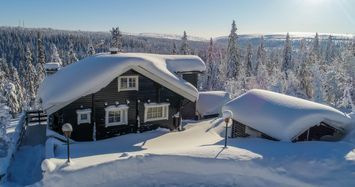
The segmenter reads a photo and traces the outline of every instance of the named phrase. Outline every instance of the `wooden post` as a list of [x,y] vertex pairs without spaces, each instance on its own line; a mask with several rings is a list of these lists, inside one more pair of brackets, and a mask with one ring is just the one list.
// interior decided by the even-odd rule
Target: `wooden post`
[[92,108],[91,119],[91,123],[93,126],[93,141],[96,141],[96,136],[97,132],[95,131],[97,131],[96,126],[96,121],[95,117],[96,113],[95,108],[95,94],[92,94],[92,99],[91,97],[92,101]]
[[310,129],[308,129],[307,132],[307,141],[309,141],[309,137]]

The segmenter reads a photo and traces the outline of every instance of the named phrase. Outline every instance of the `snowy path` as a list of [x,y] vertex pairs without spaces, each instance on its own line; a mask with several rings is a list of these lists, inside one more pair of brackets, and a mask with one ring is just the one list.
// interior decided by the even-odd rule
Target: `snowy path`
[[45,132],[46,134],[46,125],[30,124],[27,128],[26,132],[21,143],[21,145],[15,154],[8,171],[8,182],[7,186],[23,186],[32,184],[42,179],[41,163],[44,158],[44,145],[46,137]]

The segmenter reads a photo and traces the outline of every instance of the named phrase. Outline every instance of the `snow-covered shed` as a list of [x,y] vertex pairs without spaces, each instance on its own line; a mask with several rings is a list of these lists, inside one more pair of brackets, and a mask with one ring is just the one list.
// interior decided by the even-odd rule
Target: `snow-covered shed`
[[291,141],[322,140],[337,140],[347,133],[350,128],[351,122],[351,118],[346,114],[329,106],[290,96],[265,90],[253,89],[227,103],[223,108],[223,111],[230,110],[233,114],[232,136],[237,137],[256,136],[274,140]]
[[51,76],[47,76],[39,88],[39,95],[42,101],[42,105],[44,109],[50,116],[50,123],[54,122],[58,126],[65,122],[70,122],[74,127],[74,131],[77,131],[78,126],[82,127],[86,125],[90,125],[90,130],[80,130],[89,135],[96,127],[92,128],[93,124],[97,125],[97,130],[103,133],[107,130],[116,127],[120,127],[129,126],[129,131],[135,131],[147,125],[158,124],[168,128],[172,128],[173,118],[174,114],[179,112],[181,114],[187,113],[195,115],[195,104],[198,98],[197,83],[197,78],[198,74],[205,71],[205,64],[198,56],[188,55],[165,55],[138,53],[120,53],[116,54],[102,53],[86,58],[62,68]]
[[218,116],[221,112],[223,105],[229,101],[230,101],[230,94],[224,91],[205,91],[203,92],[199,92],[199,97],[196,104],[196,109],[198,114],[200,118],[206,118]]

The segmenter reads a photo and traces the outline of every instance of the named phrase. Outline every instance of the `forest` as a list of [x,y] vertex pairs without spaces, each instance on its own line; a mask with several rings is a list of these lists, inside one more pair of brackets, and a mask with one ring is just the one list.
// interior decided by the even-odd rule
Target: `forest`
[[10,118],[15,116],[23,110],[40,108],[40,101],[37,96],[38,87],[45,76],[44,64],[48,62],[57,62],[65,66],[96,53],[107,52],[112,45],[118,46],[122,52],[139,52],[165,54],[191,54],[200,56],[206,63],[207,69],[204,75],[200,76],[199,83],[199,90],[224,90],[230,93],[232,97],[236,97],[250,89],[255,88],[265,89],[287,94],[326,104],[347,112],[355,109],[354,104],[355,96],[354,92],[355,66],[355,38],[347,36],[336,36],[314,33],[313,37],[296,37],[289,33],[282,35],[237,35],[237,25],[233,21],[230,32],[227,37],[212,38],[208,40],[190,40],[185,30],[180,39],[163,38],[125,33],[121,32],[118,27],[114,28],[109,32],[68,31],[62,30],[15,27],[0,27],[0,99],[1,123],[6,125]]

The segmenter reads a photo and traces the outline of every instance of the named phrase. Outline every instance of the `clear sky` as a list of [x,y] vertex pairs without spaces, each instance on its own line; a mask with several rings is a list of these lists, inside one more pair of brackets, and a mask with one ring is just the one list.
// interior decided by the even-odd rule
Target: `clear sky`
[[253,33],[300,32],[343,33],[355,34],[355,0],[0,0],[0,26],[19,26],[19,20],[24,20],[25,27],[46,27],[61,29],[99,31],[107,31],[114,26],[119,26],[123,32],[142,33],[156,33],[179,34],[186,30],[188,34],[205,38],[228,35],[232,19],[236,20],[239,34]]

